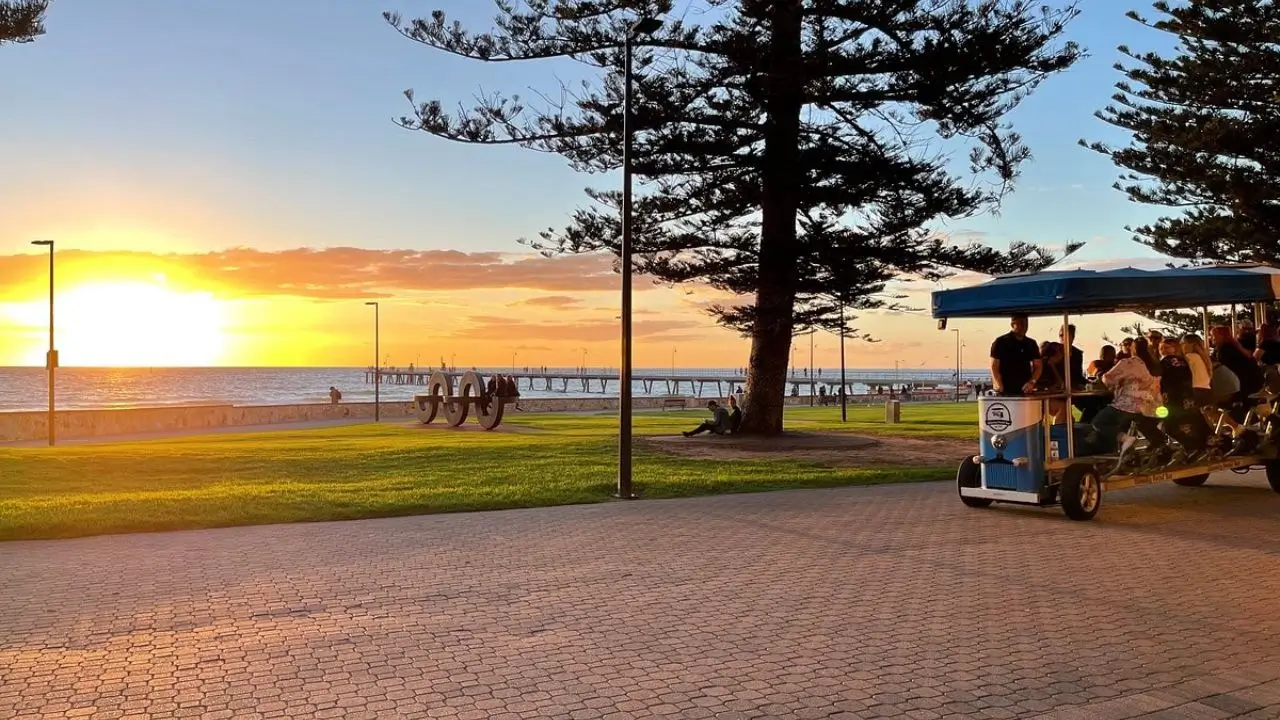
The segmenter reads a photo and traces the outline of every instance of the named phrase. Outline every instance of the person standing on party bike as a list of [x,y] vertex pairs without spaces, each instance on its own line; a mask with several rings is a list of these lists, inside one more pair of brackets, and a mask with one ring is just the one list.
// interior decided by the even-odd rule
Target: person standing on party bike
[[1024,395],[1034,391],[1043,368],[1038,344],[1027,335],[1029,320],[1026,314],[1016,314],[1011,319],[1011,332],[996,338],[990,349],[991,371],[994,391],[1001,395],[1010,396]]

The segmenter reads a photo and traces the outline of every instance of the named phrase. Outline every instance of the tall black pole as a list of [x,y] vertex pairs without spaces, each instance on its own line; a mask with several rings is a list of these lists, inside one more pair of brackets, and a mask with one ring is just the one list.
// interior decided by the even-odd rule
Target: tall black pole
[[633,122],[632,112],[633,94],[633,30],[628,30],[624,43],[624,91],[622,173],[623,194],[621,213],[621,242],[620,253],[621,275],[621,359],[619,373],[619,430],[617,496],[624,499],[632,498],[632,395],[631,388],[632,366],[632,268],[631,264],[632,244],[632,172],[631,166]]
[[814,405],[814,396],[816,393],[816,379],[814,371],[814,336],[816,329],[810,330],[810,364],[809,369],[810,391],[809,403],[811,407]]
[[364,303],[368,306],[373,306],[375,309],[375,353],[374,374],[373,376],[375,384],[375,422],[380,422],[380,387],[381,383],[380,352],[380,305],[376,300]]
[[56,442],[55,411],[55,374],[58,363],[57,353],[55,347],[54,320],[54,302],[55,292],[54,269],[54,257],[55,245],[53,240],[35,240],[31,244],[49,247],[49,288],[48,309],[49,313],[48,330],[48,349],[46,355],[46,365],[48,380],[48,402],[47,435],[49,446],[54,446]]
[[49,249],[49,345],[47,356],[48,374],[48,442],[51,447],[55,445],[56,437],[55,414],[55,377],[57,362],[54,337],[54,302],[55,294],[54,271],[54,243],[50,240]]
[[[960,391],[962,367],[961,366],[961,344],[959,330],[953,329],[956,335],[956,369],[955,392],[955,402],[960,402]],[[1068,349],[1068,355],[1070,355],[1069,348]]]
[[641,18],[629,27],[624,38],[624,87],[622,173],[623,194],[621,213],[621,243],[619,251],[621,270],[621,360],[619,370],[619,429],[617,497],[628,500],[634,497],[632,490],[632,232],[632,165],[634,122],[633,111],[633,47],[636,36],[651,34],[661,28],[662,22],[654,18]]
[[845,310],[843,301],[840,302],[840,342],[841,364],[841,384],[840,393],[842,422],[847,422],[846,360],[845,351]]

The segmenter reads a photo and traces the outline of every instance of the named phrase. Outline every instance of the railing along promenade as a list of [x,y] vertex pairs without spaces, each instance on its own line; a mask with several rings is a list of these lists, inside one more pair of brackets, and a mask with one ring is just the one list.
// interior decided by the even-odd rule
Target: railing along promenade
[[[607,394],[609,385],[617,382],[617,372],[607,368],[580,371],[511,371],[497,368],[475,370],[482,375],[500,374],[514,378],[518,388],[525,389],[568,393],[572,387],[577,392]],[[679,395],[684,388],[700,398],[708,388],[713,388],[718,398],[739,387],[745,387],[746,377],[740,373],[717,374],[676,372],[670,373],[633,375],[633,382],[651,396],[656,388],[664,389],[666,395]],[[853,385],[901,388],[905,384],[920,387],[954,386],[956,373],[944,371],[899,373],[892,371],[850,369],[845,372],[846,393],[854,394]],[[373,383],[376,376],[385,384],[426,386],[436,369],[416,369],[385,368],[379,371],[367,367],[364,372],[364,383]],[[816,394],[821,387],[829,393],[838,393],[840,372],[825,369],[811,377],[804,373],[789,374],[787,380],[793,393]],[[976,372],[964,372],[962,382],[980,383],[989,381],[989,376]],[[464,371],[446,371],[460,377]]]

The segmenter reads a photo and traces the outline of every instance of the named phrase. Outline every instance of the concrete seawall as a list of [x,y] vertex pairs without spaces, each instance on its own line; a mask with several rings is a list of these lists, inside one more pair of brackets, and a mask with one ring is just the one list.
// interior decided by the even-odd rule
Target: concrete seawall
[[[68,439],[120,436],[216,428],[228,428],[311,422],[373,419],[374,403],[342,403],[245,406],[220,405],[157,407],[116,409],[59,410],[56,415],[57,438]],[[47,413],[42,411],[0,412],[0,443],[31,441],[47,437]],[[588,398],[523,398],[519,404],[525,412],[582,412],[616,410],[618,399],[610,397]],[[381,417],[386,420],[404,420],[416,417],[412,401],[381,402]],[[632,404],[637,410],[663,408],[664,399],[659,397],[635,397]],[[851,404],[882,403],[885,398],[874,396],[850,397]],[[787,405],[808,405],[809,397],[786,397]],[[686,398],[686,406],[692,409],[704,406],[706,399]],[[443,417],[435,421],[443,424]]]

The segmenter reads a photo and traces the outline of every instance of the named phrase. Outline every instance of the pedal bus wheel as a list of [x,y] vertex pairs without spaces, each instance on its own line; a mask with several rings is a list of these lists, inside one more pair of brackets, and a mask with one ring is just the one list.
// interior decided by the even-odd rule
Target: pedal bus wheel
[[1063,473],[1060,491],[1061,504],[1065,515],[1072,520],[1084,521],[1093,519],[1100,508],[1102,499],[1102,487],[1100,478],[1090,465],[1077,464],[1068,467]]
[[986,508],[992,504],[993,500],[987,498],[969,497],[961,493],[961,488],[976,488],[981,487],[981,467],[973,461],[972,457],[966,457],[961,463],[957,472],[957,491],[961,500],[966,506],[976,508]]
[[1205,474],[1182,478],[1178,478],[1173,481],[1176,485],[1187,487],[1196,487],[1203,486],[1209,478],[1209,474]]
[[1280,494],[1280,461],[1276,460],[1272,460],[1265,463],[1265,471],[1268,482],[1273,490]]

